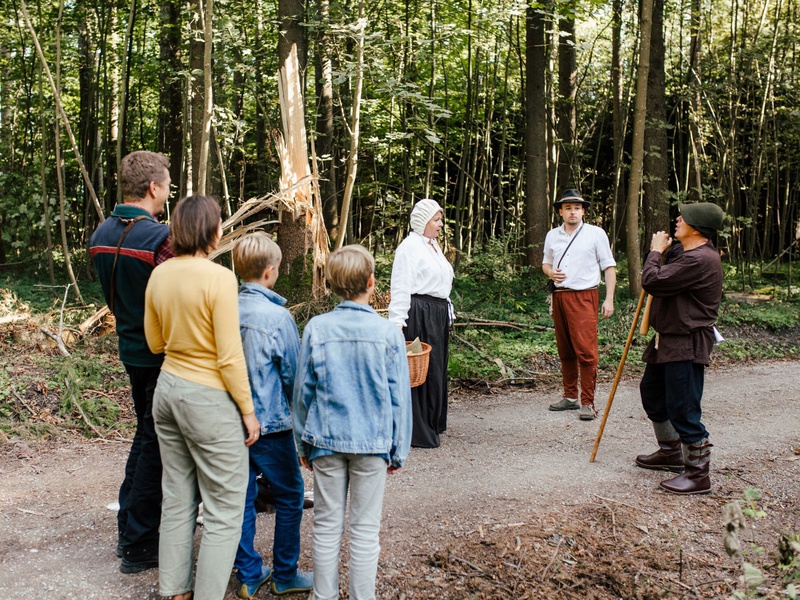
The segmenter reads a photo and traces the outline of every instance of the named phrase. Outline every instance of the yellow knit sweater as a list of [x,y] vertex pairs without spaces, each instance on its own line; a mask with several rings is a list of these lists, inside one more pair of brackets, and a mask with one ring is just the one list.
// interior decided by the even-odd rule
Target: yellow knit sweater
[[254,412],[239,329],[238,288],[236,277],[232,271],[205,258],[190,256],[180,256],[164,262],[153,270],[146,291],[145,317],[144,321],[147,343],[153,353],[166,353],[162,370],[187,380],[230,392],[243,415]]

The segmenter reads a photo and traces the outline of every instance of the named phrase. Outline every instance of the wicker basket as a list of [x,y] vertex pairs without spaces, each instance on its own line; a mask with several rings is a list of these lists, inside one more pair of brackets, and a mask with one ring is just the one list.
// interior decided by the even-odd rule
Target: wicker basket
[[[421,342],[423,352],[407,354],[410,375],[411,387],[417,387],[421,385],[426,381],[430,357],[431,347],[428,343]],[[412,342],[407,342],[405,346],[409,346]]]

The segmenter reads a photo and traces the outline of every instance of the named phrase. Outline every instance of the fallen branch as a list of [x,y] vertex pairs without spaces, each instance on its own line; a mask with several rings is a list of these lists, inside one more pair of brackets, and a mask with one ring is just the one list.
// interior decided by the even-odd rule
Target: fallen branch
[[450,559],[455,560],[472,568],[480,573],[484,573],[484,570],[478,566],[464,559],[454,555],[450,555]]
[[73,401],[73,405],[74,404],[83,420],[92,431],[100,438],[106,440],[99,431],[89,420],[85,414],[77,401]]
[[28,320],[31,316],[28,314],[21,314],[17,315],[11,315],[0,317],[0,325],[5,325]]
[[[90,421],[85,414],[77,399],[76,399],[70,395],[73,404],[88,427],[101,439],[105,440],[104,436],[100,432]],[[66,387],[69,388],[69,382],[65,380]]]
[[472,320],[474,321],[460,322],[453,323],[455,327],[479,326],[492,327],[506,327],[518,330],[522,330],[530,328],[542,327],[544,326],[523,326],[516,323],[502,321],[482,320]]
[[550,560],[542,574],[541,581],[544,582],[546,577],[547,573],[554,562],[557,556],[564,539],[562,536],[559,540],[555,550]]
[[20,396],[16,390],[12,389],[11,388],[11,392],[20,403],[26,408],[29,410],[32,416],[36,414],[36,413],[31,406],[26,403],[24,399]]
[[40,331],[55,341],[61,354],[65,357],[69,357],[70,354],[65,345],[61,337],[53,333],[44,327],[40,327]]
[[98,310],[86,320],[80,324],[78,328],[81,334],[84,335],[89,331],[94,329],[98,325],[102,323],[105,318],[110,312],[108,306],[104,306]]

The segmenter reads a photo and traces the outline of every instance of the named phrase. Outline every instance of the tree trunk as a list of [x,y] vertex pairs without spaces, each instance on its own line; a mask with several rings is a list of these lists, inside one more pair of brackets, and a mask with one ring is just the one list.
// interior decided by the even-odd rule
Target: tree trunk
[[[136,16],[137,0],[132,0],[129,12],[126,33],[122,50],[121,64],[123,65],[119,98],[118,132],[116,150],[116,172],[119,173],[122,159],[128,152],[128,146],[127,142],[128,136],[127,118],[129,107],[130,74],[132,58],[133,30]],[[122,202],[122,187],[117,185],[117,203]]]
[[204,9],[203,0],[194,0],[193,5],[194,13],[191,27],[192,31],[190,46],[190,68],[191,72],[189,101],[190,107],[190,121],[191,173],[187,185],[186,195],[199,193],[201,183],[199,177],[200,173],[203,142],[203,126],[206,102],[204,97],[205,81],[205,74],[204,70],[205,52],[203,17]]
[[357,33],[356,34],[356,66],[355,85],[353,93],[352,120],[349,127],[350,139],[350,150],[347,165],[347,173],[339,220],[340,228],[340,234],[337,239],[336,247],[341,249],[347,236],[343,234],[346,230],[357,172],[360,128],[360,103],[362,94],[363,82],[365,22],[364,9],[364,0],[359,0]]
[[613,204],[612,209],[612,233],[611,237],[612,249],[616,248],[617,242],[624,246],[626,240],[625,236],[624,219],[626,196],[625,191],[625,181],[622,175],[624,161],[623,157],[625,140],[625,132],[623,110],[623,93],[621,47],[622,13],[622,0],[612,0],[612,53],[611,80],[613,111],[614,180]]
[[159,110],[157,151],[164,152],[170,159],[170,174],[173,185],[178,187],[178,198],[183,192],[180,187],[182,173],[183,141],[184,137],[183,126],[183,91],[182,78],[177,75],[183,68],[181,60],[181,14],[180,5],[174,0],[162,0],[160,14],[161,21],[160,44],[161,89],[159,94],[160,102]]
[[544,13],[540,10],[528,7],[526,18],[526,40],[525,124],[525,213],[526,227],[525,231],[526,263],[529,267],[541,266],[544,239],[549,227],[549,220],[547,162],[547,123],[545,77],[546,69],[545,34],[546,22]]
[[[90,33],[88,29],[93,21],[85,18],[80,20],[78,28],[78,51],[80,59],[79,74],[79,94],[80,100],[78,138],[79,147],[92,180],[96,185],[96,146],[98,130],[98,116],[96,112],[95,95],[94,49],[90,47]],[[84,206],[91,205],[91,194],[88,188],[84,188]],[[82,6],[81,11],[86,9]]]
[[[62,246],[66,269],[77,298],[82,305],[84,302],[71,263],[67,229],[67,216],[65,207],[66,201],[64,187],[63,167],[60,149],[60,130],[59,119],[56,118],[54,124],[54,142],[57,175],[59,191],[60,223]],[[64,0],[59,0],[58,18],[55,32],[56,48],[55,67],[56,71],[55,82],[51,81],[55,92],[61,89],[61,28],[64,6]],[[37,47],[41,53],[40,57],[44,64],[44,57],[37,40]],[[75,142],[73,137],[72,142],[74,147]],[[22,0],[24,9],[24,0]],[[102,213],[100,216],[102,221]]]
[[[278,43],[279,71],[284,68],[294,45],[296,51],[300,82],[300,94],[304,88],[302,78],[306,70],[307,56],[307,46],[304,23],[305,17],[303,0],[279,0],[278,5],[279,27]],[[280,227],[277,241],[282,250],[283,258],[280,272],[289,273],[297,260],[306,256],[309,246],[310,232],[305,219],[299,211],[292,211],[281,208],[279,212]],[[301,263],[298,267],[302,271],[306,265]],[[289,131],[284,131],[284,136],[290,136]],[[300,105],[304,104],[300,99]]]
[[329,0],[317,0],[320,23],[316,41],[316,92],[318,100],[316,124],[319,143],[320,162],[320,189],[322,196],[324,221],[330,237],[335,240],[338,235],[339,212],[338,189],[338,173],[337,162],[334,157],[335,148],[334,143],[335,137],[333,107],[332,58],[331,40],[329,34]]
[[650,67],[648,71],[647,102],[647,114],[644,137],[643,194],[644,241],[650,240],[654,232],[661,231],[670,231],[668,187],[669,167],[666,113],[663,22],[664,0],[652,0],[653,4],[651,36]]
[[213,38],[213,0],[206,0],[202,21],[203,29],[203,97],[202,126],[200,142],[197,178],[197,194],[206,195],[208,180],[211,130],[211,122],[213,110],[213,83],[212,60]]
[[[278,46],[279,68],[282,68],[293,45],[297,47],[297,55],[301,77],[305,76],[307,61],[307,46],[306,29],[304,25],[305,15],[305,6],[303,0],[279,0],[278,5],[279,29]],[[304,81],[301,81],[303,89],[305,89]]]
[[703,197],[702,186],[702,173],[699,148],[702,141],[698,124],[702,114],[701,80],[699,71],[701,67],[700,62],[702,55],[701,20],[702,16],[700,0],[691,0],[691,19],[690,32],[691,38],[688,75],[688,87],[690,91],[691,106],[688,118],[689,124],[689,160],[686,186],[687,196],[690,201],[701,201]]
[[558,50],[559,73],[558,78],[559,89],[558,102],[558,134],[560,147],[557,177],[557,194],[567,188],[579,187],[579,169],[576,163],[575,150],[577,114],[576,107],[577,85],[576,42],[574,12],[575,6],[572,0],[561,9],[566,10],[568,14],[559,18],[559,26],[560,32]]
[[[51,222],[49,200],[47,188],[47,154],[48,126],[45,108],[43,84],[44,77],[41,65],[40,64],[38,69],[39,81],[39,96],[41,115],[41,137],[40,162],[40,170],[44,228],[45,232],[48,273],[51,285],[55,284],[53,257],[53,248],[51,236]],[[1,262],[5,262],[4,256]]]
[[629,285],[629,293],[632,299],[638,297],[641,289],[641,257],[639,233],[639,201],[643,175],[645,122],[647,117],[647,92],[650,62],[651,39],[653,0],[642,0],[640,20],[640,51],[637,72],[631,168],[627,208],[627,246]]

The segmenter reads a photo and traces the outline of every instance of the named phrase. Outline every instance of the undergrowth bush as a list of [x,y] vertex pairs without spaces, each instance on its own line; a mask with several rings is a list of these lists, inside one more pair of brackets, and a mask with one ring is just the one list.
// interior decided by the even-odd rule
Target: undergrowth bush
[[[521,268],[522,256],[510,251],[506,240],[497,239],[462,259],[451,296],[458,316],[450,345],[449,378],[505,383],[538,381],[551,375],[557,382],[559,371],[556,344],[544,286],[546,279],[539,268]],[[21,438],[54,435],[60,426],[90,434],[109,434],[122,428],[130,435],[134,422],[129,412],[122,418],[120,398],[127,398],[128,379],[118,359],[116,335],[90,335],[70,344],[70,358],[43,351],[12,327],[0,327],[0,431]],[[751,303],[726,297],[722,303],[718,326],[728,341],[716,347],[711,359],[714,363],[800,356],[800,299],[774,292],[768,302]],[[53,285],[43,281],[40,270],[0,275],[0,317],[23,314],[31,320],[23,329],[34,334],[40,325],[57,332],[66,280]],[[637,302],[628,298],[624,257],[619,263],[615,315],[598,323],[600,371],[611,377],[618,366],[633,319]],[[293,276],[279,278],[277,290],[290,298],[289,307],[301,331],[311,317],[332,309],[340,300],[334,294],[317,301],[308,298],[309,272],[296,269]],[[104,303],[100,287],[96,281],[80,281],[85,304],[79,305],[70,292],[63,315],[65,329],[73,329]],[[390,286],[392,255],[376,256],[377,289],[387,299]],[[641,353],[653,333],[644,336],[635,333],[625,365],[629,373],[641,368]],[[14,397],[45,402],[52,396],[53,421],[38,420]],[[742,281],[735,279],[726,281],[726,288],[735,289]],[[755,281],[779,288],[773,277],[768,281]]]

